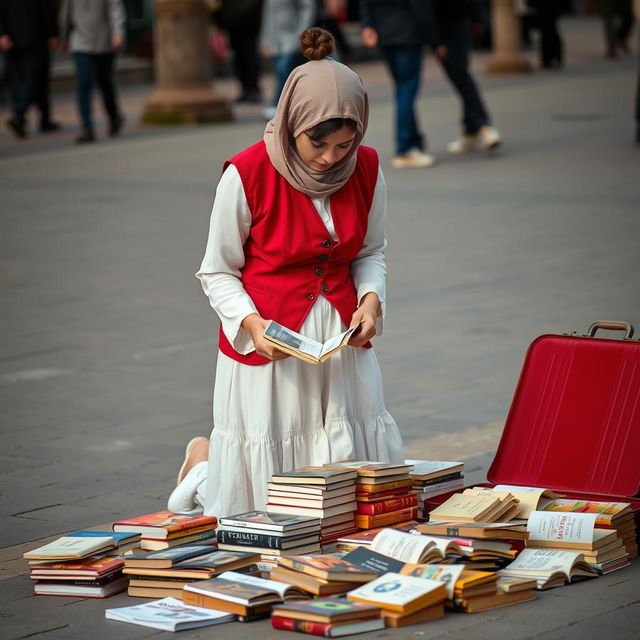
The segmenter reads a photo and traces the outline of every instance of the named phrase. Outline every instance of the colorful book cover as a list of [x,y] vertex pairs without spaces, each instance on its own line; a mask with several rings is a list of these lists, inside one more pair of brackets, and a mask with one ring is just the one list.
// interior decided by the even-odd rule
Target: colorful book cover
[[118,546],[136,541],[140,539],[140,534],[132,532],[111,532],[87,530],[83,530],[67,534],[67,537],[102,537],[107,536],[112,538],[116,544]]
[[413,507],[417,506],[418,499],[414,493],[400,498],[393,498],[386,500],[369,503],[359,503],[357,506],[357,515],[374,515],[381,514]]
[[352,562],[347,561],[343,558],[327,555],[321,555],[319,556],[283,556],[279,561],[280,565],[293,569],[300,572],[321,577],[328,580],[336,580],[336,576],[344,575],[347,581],[359,582],[361,578],[378,573],[365,569],[361,566]]
[[188,530],[199,527],[204,527],[208,526],[215,527],[218,519],[214,516],[207,516],[201,515],[191,516],[176,514],[169,511],[161,511],[124,519],[114,523],[114,531],[131,531],[136,532],[148,528],[156,528],[163,529],[170,533]]
[[255,561],[259,554],[248,552],[236,552],[230,551],[218,550],[178,563],[177,568],[185,569],[187,568],[218,569],[232,565],[244,564],[248,565]]
[[292,617],[292,615],[303,617],[307,615],[315,617],[320,616],[327,619],[328,622],[338,619],[354,619],[366,617],[372,617],[380,613],[380,609],[378,606],[355,602],[346,601],[340,598],[317,598],[310,600],[294,601],[276,605],[271,614],[278,616],[285,616]]
[[365,569],[380,575],[389,572],[400,572],[405,563],[367,548],[365,547],[359,547],[344,555],[342,559],[346,561],[357,565]]
[[105,557],[96,558],[92,557],[80,560],[41,564],[41,565],[31,565],[31,574],[36,573],[42,575],[53,575],[61,572],[78,575],[103,575],[120,570],[124,566],[124,562],[121,558]]
[[630,503],[583,501],[564,499],[557,499],[544,503],[539,508],[540,511],[587,513],[597,514],[596,525],[610,526],[615,518],[631,512]]

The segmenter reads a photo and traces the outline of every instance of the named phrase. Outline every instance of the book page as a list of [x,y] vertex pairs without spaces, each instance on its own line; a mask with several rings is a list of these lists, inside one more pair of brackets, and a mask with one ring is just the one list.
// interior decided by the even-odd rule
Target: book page
[[255,577],[247,574],[231,571],[227,571],[220,574],[218,577],[221,578],[250,585],[274,592],[280,595],[281,599],[284,599],[285,594],[291,585],[277,581]]
[[306,337],[289,329],[278,323],[271,321],[265,330],[264,335],[294,350],[300,351],[318,360],[322,352],[323,346],[321,343]]
[[578,552],[570,551],[547,549],[524,549],[515,560],[508,565],[504,570],[506,574],[523,571],[529,573],[540,575],[545,575],[560,571],[569,576],[572,568],[577,559],[582,559],[582,554]]
[[434,545],[433,541],[425,536],[406,533],[392,529],[384,529],[375,536],[370,548],[378,552],[404,562],[417,563],[419,562],[424,550]]
[[465,569],[465,565],[417,564],[408,564],[399,572],[404,575],[408,575],[425,579],[437,580],[443,583],[447,590],[447,596],[450,600],[454,600],[454,592],[456,583]]
[[352,335],[358,327],[354,327],[334,337],[327,340],[321,348],[321,352],[319,357],[323,357],[333,351],[338,349],[346,344]]
[[597,514],[534,511],[529,518],[527,526],[530,540],[562,541],[573,542],[593,542],[595,525]]
[[543,497],[554,498],[555,494],[552,490],[543,488],[529,487],[509,485],[495,485],[494,490],[507,491],[514,495],[520,502],[520,509],[517,515],[523,518],[528,518],[532,511],[537,510],[540,499]]

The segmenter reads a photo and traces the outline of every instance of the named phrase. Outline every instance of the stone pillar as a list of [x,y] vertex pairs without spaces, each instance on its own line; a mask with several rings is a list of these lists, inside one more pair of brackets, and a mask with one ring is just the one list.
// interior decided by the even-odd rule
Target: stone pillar
[[156,83],[156,89],[146,102],[142,122],[152,124],[189,124],[228,121],[233,118],[227,101],[215,93],[212,87],[210,57],[208,46],[209,17],[205,0],[155,0],[154,48]]
[[487,64],[487,71],[494,74],[515,73],[529,73],[533,70],[529,60],[522,51],[521,22],[520,18],[516,11],[517,0],[492,0],[491,8],[492,12],[492,30],[493,52]]

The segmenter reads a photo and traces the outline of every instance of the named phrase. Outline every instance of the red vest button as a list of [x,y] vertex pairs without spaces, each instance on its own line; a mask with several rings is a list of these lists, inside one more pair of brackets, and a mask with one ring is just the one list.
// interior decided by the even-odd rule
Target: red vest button
[[310,293],[306,296],[309,300],[314,300],[315,297],[314,294]]
[[328,259],[328,255],[324,254],[322,254],[319,256],[319,260],[323,262],[327,261]]
[[323,268],[318,267],[318,268],[315,269],[315,274],[319,276],[325,275],[324,274],[325,272]]
[[325,240],[322,242],[322,246],[325,248],[329,248],[331,245],[332,244],[330,240]]
[[326,284],[322,284],[321,289],[321,290],[323,293],[327,293],[328,291],[328,286]]

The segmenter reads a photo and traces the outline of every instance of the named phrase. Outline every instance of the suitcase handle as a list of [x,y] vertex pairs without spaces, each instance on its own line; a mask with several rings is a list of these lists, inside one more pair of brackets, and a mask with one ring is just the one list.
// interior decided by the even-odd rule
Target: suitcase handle
[[625,333],[624,339],[631,339],[634,333],[634,327],[629,323],[621,321],[598,321],[590,324],[587,334],[590,337],[594,337],[598,329],[617,331],[624,331]]

